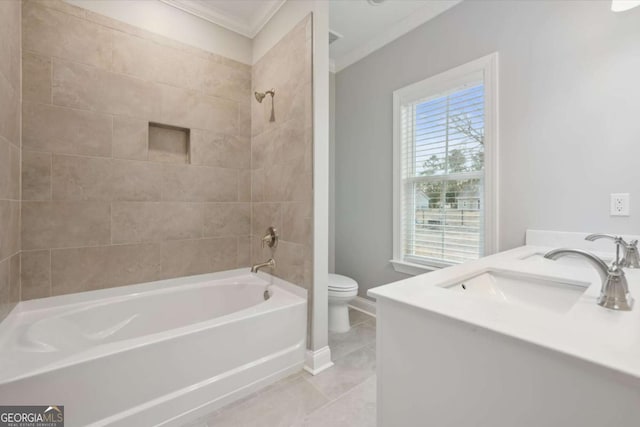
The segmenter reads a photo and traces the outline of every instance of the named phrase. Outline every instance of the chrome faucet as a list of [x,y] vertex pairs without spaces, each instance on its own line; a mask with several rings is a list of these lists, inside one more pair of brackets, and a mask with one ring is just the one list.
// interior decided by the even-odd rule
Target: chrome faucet
[[596,233],[588,236],[585,239],[589,241],[594,241],[603,238],[613,240],[617,247],[617,251],[621,248],[623,251],[622,259],[618,262],[620,267],[637,269],[635,268],[640,268],[640,256],[638,250],[638,240],[633,240],[628,243],[620,236],[618,236],[607,234]]
[[276,267],[276,263],[274,259],[272,258],[266,262],[254,265],[250,268],[252,273],[256,273],[261,269],[265,267],[269,267],[274,268]]
[[545,258],[555,260],[561,257],[569,255],[579,255],[585,258],[598,272],[602,280],[602,286],[600,295],[597,301],[598,305],[612,310],[631,311],[634,301],[629,293],[627,280],[621,267],[619,257],[609,266],[597,256],[589,252],[576,249],[557,249],[549,252],[544,255]]

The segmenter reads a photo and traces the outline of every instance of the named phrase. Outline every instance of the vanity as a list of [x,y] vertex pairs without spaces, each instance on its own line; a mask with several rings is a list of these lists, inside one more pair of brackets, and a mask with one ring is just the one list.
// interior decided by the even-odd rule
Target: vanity
[[[584,241],[587,234],[528,231],[524,246],[460,265],[432,272],[369,290],[368,294],[377,300],[377,366],[378,426],[497,427],[633,427],[640,425],[640,302],[629,311],[610,310],[597,305],[603,281],[600,273],[582,258],[568,256],[554,260],[543,258],[548,251],[562,247],[592,251],[609,264],[615,257],[615,247],[610,241]],[[629,293],[640,300],[640,269],[625,269]]]

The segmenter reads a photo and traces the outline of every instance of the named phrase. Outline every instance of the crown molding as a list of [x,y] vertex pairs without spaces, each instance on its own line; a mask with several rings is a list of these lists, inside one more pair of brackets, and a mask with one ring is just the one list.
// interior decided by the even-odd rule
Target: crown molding
[[253,39],[264,26],[282,6],[287,0],[279,0],[272,2],[254,22],[247,22],[227,15],[210,7],[205,6],[202,2],[194,0],[159,0],[164,3],[205,20],[242,35],[249,38]]
[[404,19],[403,19],[388,27],[386,31],[371,39],[367,42],[338,57],[333,58],[335,65],[335,72],[338,72],[360,60],[372,53],[430,20],[456,5],[462,2],[462,0],[449,0],[445,1],[428,2],[426,6]]

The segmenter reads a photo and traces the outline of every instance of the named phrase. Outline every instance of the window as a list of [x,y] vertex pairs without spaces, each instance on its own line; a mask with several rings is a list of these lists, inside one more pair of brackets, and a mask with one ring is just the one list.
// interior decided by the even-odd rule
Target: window
[[394,92],[394,258],[392,262],[396,270],[412,274],[477,259],[494,251],[497,212],[495,183],[496,167],[496,75],[497,54],[493,54],[401,89]]

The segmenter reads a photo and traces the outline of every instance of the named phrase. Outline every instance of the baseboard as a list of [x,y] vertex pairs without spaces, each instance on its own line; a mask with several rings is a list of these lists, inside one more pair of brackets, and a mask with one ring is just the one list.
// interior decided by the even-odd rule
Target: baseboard
[[357,296],[351,303],[349,306],[354,309],[375,317],[376,315],[376,302],[359,296]]
[[311,350],[307,350],[305,359],[305,363],[304,370],[305,370],[313,375],[316,375],[334,365],[331,359],[331,354],[329,346],[326,346],[316,351]]

